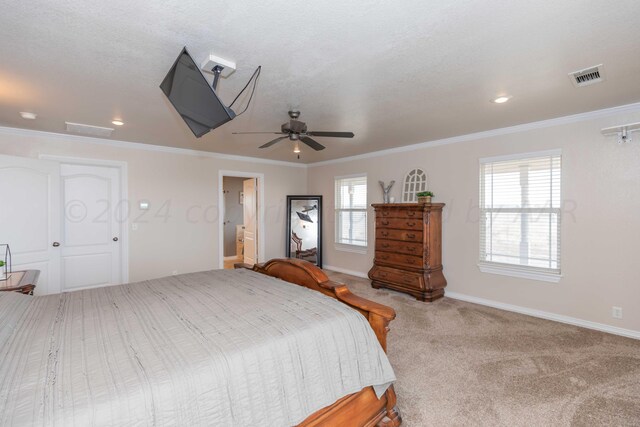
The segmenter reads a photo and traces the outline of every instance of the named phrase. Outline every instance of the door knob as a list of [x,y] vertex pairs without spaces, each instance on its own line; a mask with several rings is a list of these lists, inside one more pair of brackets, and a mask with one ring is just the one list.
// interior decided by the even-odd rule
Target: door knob
[[60,245],[60,243],[58,242],[53,242],[52,246],[55,247],[59,247]]
[[115,242],[117,242],[119,240],[118,237],[113,237],[112,241],[113,240]]

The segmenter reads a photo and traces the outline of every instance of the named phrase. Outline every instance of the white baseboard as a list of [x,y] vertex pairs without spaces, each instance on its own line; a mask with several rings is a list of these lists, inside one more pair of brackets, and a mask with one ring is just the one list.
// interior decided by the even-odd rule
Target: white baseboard
[[572,325],[622,336],[636,339],[640,339],[640,331],[636,331],[571,317],[529,308],[514,305],[462,294],[447,291],[445,294],[446,297],[499,309],[518,313]]
[[[640,339],[640,331],[632,330],[599,323],[557,314],[515,305],[495,301],[478,297],[452,292],[446,291],[445,296],[450,298],[495,308],[507,311],[514,312],[544,319],[572,325],[635,339]],[[325,265],[323,269],[329,270],[362,278],[368,279],[368,274],[333,266]]]
[[325,266],[324,264],[323,269],[334,271],[336,272],[350,275],[366,279],[368,279],[368,275],[366,273],[345,269],[338,267],[326,265]]

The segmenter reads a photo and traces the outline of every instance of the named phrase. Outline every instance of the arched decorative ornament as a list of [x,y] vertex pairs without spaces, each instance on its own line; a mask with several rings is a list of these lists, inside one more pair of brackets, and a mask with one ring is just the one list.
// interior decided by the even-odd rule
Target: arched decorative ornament
[[427,176],[423,169],[420,168],[416,168],[409,171],[405,176],[402,192],[402,201],[405,203],[417,203],[417,198],[416,194],[420,192],[427,191]]

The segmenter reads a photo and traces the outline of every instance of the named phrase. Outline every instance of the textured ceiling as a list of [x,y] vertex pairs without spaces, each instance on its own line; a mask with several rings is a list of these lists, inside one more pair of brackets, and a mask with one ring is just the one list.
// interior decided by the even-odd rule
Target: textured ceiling
[[[318,154],[303,146],[300,162],[320,161],[640,101],[640,1],[550,0],[439,1],[427,0],[383,1],[254,1],[172,0],[168,1],[92,0],[0,1],[0,125],[64,133],[64,120],[108,127],[112,118],[121,117],[127,124],[114,132],[113,139],[283,160],[296,160],[289,140],[262,151],[256,147],[272,138],[268,135],[235,136],[231,131],[276,131],[291,108],[299,108],[310,129],[352,131],[357,135],[353,140],[318,138],[328,148]],[[259,64],[264,66],[254,100],[247,113],[200,139],[195,139],[157,87],[184,44],[199,63],[210,53],[237,61],[238,71],[219,84],[219,94],[228,104]],[[608,81],[580,89],[573,87],[566,73],[603,62]],[[507,104],[495,105],[488,101],[503,92],[514,97]],[[33,111],[40,115],[36,121],[21,120],[18,111]]]

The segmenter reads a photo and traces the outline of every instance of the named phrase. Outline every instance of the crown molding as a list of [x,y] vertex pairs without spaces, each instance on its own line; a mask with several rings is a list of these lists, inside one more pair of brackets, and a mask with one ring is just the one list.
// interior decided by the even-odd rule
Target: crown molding
[[298,163],[245,156],[219,153],[206,151],[173,147],[109,139],[89,137],[85,136],[19,128],[0,126],[0,134],[19,136],[50,138],[108,146],[129,149],[133,149],[156,152],[213,158],[218,159],[239,161],[272,165],[302,168],[307,168],[307,164]]
[[612,116],[625,113],[640,112],[640,102],[561,117],[468,134],[424,142],[335,159],[310,163],[299,163],[246,156],[227,154],[198,150],[100,138],[27,129],[0,126],[0,134],[47,137],[116,147],[174,154],[178,154],[257,163],[300,168],[308,168],[372,158],[444,145],[470,141],[552,127],[594,119]]
[[316,167],[390,155],[405,152],[444,145],[470,141],[486,138],[523,132],[574,123],[588,120],[612,116],[625,113],[640,112],[640,103],[635,103],[577,114],[501,128],[435,140],[387,149],[341,158],[317,162],[307,164],[308,167]]

